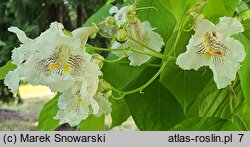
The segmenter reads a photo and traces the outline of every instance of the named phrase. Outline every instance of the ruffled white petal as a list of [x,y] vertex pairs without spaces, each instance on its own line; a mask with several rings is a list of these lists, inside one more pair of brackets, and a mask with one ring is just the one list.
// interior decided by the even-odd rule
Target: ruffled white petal
[[98,114],[99,110],[99,106],[97,102],[93,99],[89,99],[89,102],[93,111],[94,116],[96,114]]
[[98,104],[100,108],[99,107],[99,112],[97,116],[99,116],[103,114],[105,115],[109,115],[111,112],[112,111],[111,104],[108,100],[108,98],[104,97],[102,93],[101,92],[97,92],[95,99]]
[[129,6],[125,6],[121,8],[118,13],[122,13],[126,15],[127,15]]
[[226,38],[220,41],[228,48],[228,52],[227,50],[225,57],[233,61],[242,62],[246,56],[246,51],[245,53],[244,47],[241,43],[241,42],[232,38],[226,37],[228,38]]
[[86,45],[88,39],[91,34],[96,32],[97,30],[98,29],[94,26],[90,26],[92,27],[84,27],[73,30],[72,33],[74,38],[79,38],[81,41],[81,45],[84,46]]
[[20,78],[18,69],[16,69],[12,71],[9,71],[4,80],[4,83],[7,87],[8,85],[8,87],[11,91],[13,93],[17,92],[19,85]]
[[163,39],[160,34],[157,33],[152,30],[154,30],[148,21],[144,21],[142,24],[145,31],[145,33],[144,33],[142,42],[145,44],[146,44],[153,49],[154,49],[159,52],[160,50],[161,52],[161,50],[164,45],[165,44]]
[[[152,30],[154,30],[148,21],[146,21],[142,23],[142,31],[138,32],[138,30],[131,29],[130,33],[135,35],[133,36],[143,36],[140,38],[134,38],[140,41],[144,44],[158,52],[161,51],[162,46],[164,46],[164,42],[160,35],[160,34],[157,33]],[[146,55],[141,54],[131,51],[127,54],[129,55],[128,58],[131,62],[130,63],[131,66],[139,66],[148,61],[151,57]],[[138,50],[142,50],[145,52],[154,53],[143,47],[142,47],[136,43],[135,43],[132,41],[130,41],[132,47],[138,49]],[[136,34],[138,33],[143,33],[141,34]],[[133,28],[132,26],[131,28]],[[139,40],[140,39],[142,40]]]
[[27,43],[33,40],[29,38],[28,38],[24,32],[18,28],[16,27],[12,27],[12,25],[9,29],[8,27],[8,31],[15,33],[16,33],[16,34],[18,38],[21,42],[22,43]]
[[47,77],[49,76],[41,75],[40,80],[42,80],[44,81],[40,83],[44,83],[42,84],[49,86],[52,91],[55,92],[62,92],[71,87],[72,87],[75,82],[75,79],[71,76],[68,75],[63,77],[59,75],[55,74],[51,74],[51,76]]
[[201,67],[207,65],[208,65],[209,60],[206,58],[202,56],[198,56],[198,55],[191,51],[187,51],[184,53],[180,54],[177,58],[176,64],[181,68],[187,70],[193,69],[197,70]]
[[201,43],[202,38],[196,37],[198,36],[193,35],[190,40],[188,45],[187,46],[187,51],[185,53],[181,53],[177,58],[176,64],[179,65],[180,68],[187,70],[193,69],[198,70],[200,67],[205,66],[209,64],[209,58],[208,58],[205,56],[201,56],[196,53],[200,50],[197,46],[197,45]]
[[[116,41],[111,45],[111,49],[117,49],[122,48],[122,44],[120,44],[120,43]],[[126,53],[125,49],[124,51],[113,51],[112,54],[114,54],[119,57],[121,57],[125,55]],[[128,46],[124,45],[125,48],[128,48],[126,47]]]
[[237,71],[239,70],[240,66],[241,65],[237,62],[231,61],[227,59],[225,59],[223,64],[219,64],[219,63],[216,64],[212,61],[210,61],[210,65],[209,66],[213,72],[214,78],[214,80],[216,84],[218,89],[224,88],[228,85],[232,83],[230,82],[233,81],[235,79]]
[[123,25],[126,21],[126,17],[123,13],[119,13],[114,16],[116,20],[117,25]]
[[23,63],[23,62],[27,60],[28,57],[23,50],[22,47],[18,47],[20,48],[14,48],[14,50],[12,52],[12,57],[11,55],[12,61],[12,63],[18,66]]
[[97,75],[95,78],[93,77],[85,79],[88,81],[87,87],[88,91],[92,98],[94,95],[95,95],[98,88],[99,78]]
[[118,11],[114,16],[116,20],[116,24],[118,25],[122,25],[126,23],[127,19],[128,8],[130,7],[127,6],[122,7],[119,11],[118,9]]
[[65,35],[63,31],[62,31],[64,28],[63,24],[62,24],[58,22],[53,22],[50,24],[50,28],[52,32],[57,32],[61,35]]
[[64,101],[60,99],[58,99],[58,108],[61,109],[65,109],[67,107],[67,103]]
[[80,91],[81,97],[83,97],[85,99],[91,99],[92,97],[89,92],[87,87],[88,85],[87,86],[87,81],[86,80],[82,80],[82,83]]
[[110,15],[111,14],[118,13],[119,10],[118,9],[116,6],[112,6],[109,10]]
[[214,26],[216,26],[211,22],[205,19],[198,19],[196,23],[195,34],[195,36],[203,36],[206,32],[210,32],[214,30]]
[[130,50],[128,58],[130,61],[129,65],[134,66],[139,66],[148,61],[151,57],[146,55],[141,54],[131,51]]
[[221,32],[219,33],[223,34],[223,37],[227,37],[244,31],[243,25],[235,18],[227,17],[221,17],[219,22],[217,26],[216,24],[215,31],[217,32]]

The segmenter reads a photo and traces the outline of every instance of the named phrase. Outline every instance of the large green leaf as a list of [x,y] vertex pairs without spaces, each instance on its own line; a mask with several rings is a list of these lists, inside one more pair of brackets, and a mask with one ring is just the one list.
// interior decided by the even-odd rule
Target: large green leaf
[[105,19],[106,15],[107,17],[109,13],[109,10],[111,6],[110,4],[107,4],[102,7],[93,15],[85,22],[84,26],[91,26],[91,23],[98,23],[102,21],[104,17]]
[[[143,90],[144,94],[137,93],[129,95],[125,97],[126,102],[124,105],[122,100],[120,104],[118,100],[116,103],[112,103],[112,107],[114,107],[112,114],[112,118],[113,122],[120,122],[116,124],[122,123],[122,120],[126,120],[128,115],[127,114],[127,106],[137,125],[140,130],[166,130],[170,128],[174,125],[182,120],[184,116],[183,111],[180,105],[169,91],[162,86],[157,80],[147,88]],[[154,67],[147,67],[146,65],[139,67],[131,67],[126,64],[113,63],[111,64],[106,64],[103,69],[104,73],[104,79],[110,82],[114,87],[114,85],[118,87],[123,90],[130,90],[138,87],[144,84],[154,75],[158,68]],[[175,113],[172,113],[171,109],[175,109]],[[121,105],[124,107],[119,107]]]
[[[204,88],[205,89],[201,91],[199,95],[197,95],[195,100],[190,105],[188,108],[187,113],[187,117],[206,117],[203,115],[212,116],[216,111],[217,115],[219,115],[221,114],[220,108],[225,108],[225,107],[221,105],[229,105],[229,99],[230,101],[229,92],[226,90],[228,89],[218,90],[213,80],[210,80]],[[220,117],[222,117],[221,115]]]
[[58,99],[60,95],[61,94],[57,94],[54,98],[47,102],[43,107],[40,113],[38,120],[38,125],[36,129],[36,130],[41,131],[51,131],[56,129],[59,123],[59,120],[56,120],[52,118],[57,114],[57,113],[59,109],[57,105]]
[[[139,93],[137,93],[130,95],[126,96],[126,101],[137,126],[140,130],[153,130],[157,131],[162,130],[167,130],[183,120],[184,119],[184,115],[183,110],[178,102],[174,97],[168,90],[164,88],[158,80],[155,80],[153,83],[143,90],[143,94]],[[140,85],[148,80],[138,79],[134,82]],[[148,72],[144,72],[146,76],[150,71],[146,71]]]
[[206,18],[214,22],[218,22],[218,18],[222,16],[233,16],[233,14],[237,5],[238,1],[239,0],[208,0],[206,4],[203,9],[202,13],[204,14]]
[[82,120],[80,124],[77,126],[79,127],[80,131],[104,131],[105,127],[104,129],[105,123],[105,117],[104,115],[97,117],[90,115],[92,116],[89,116],[86,120]]
[[174,15],[177,22],[177,26],[179,26],[183,20],[186,15],[186,14],[194,5],[197,0],[161,0],[162,3],[165,8],[166,8]]
[[245,129],[249,131],[250,129],[250,106],[246,104],[243,104],[241,111],[242,112],[238,112],[240,113],[235,115],[238,117],[239,117],[240,121],[240,123],[241,121]]
[[230,130],[230,131],[234,130],[235,131],[239,130],[239,128],[231,122],[226,119],[224,119],[213,117],[208,117],[205,121],[202,126],[199,126],[199,124],[201,120],[201,118],[191,118],[187,119],[182,122],[178,124],[169,130],[178,131],[213,131],[226,131]]
[[244,103],[244,97],[242,91],[241,86],[239,81],[232,85],[232,87],[237,98],[233,97],[230,93],[230,91],[226,88],[219,90],[216,87],[216,86],[213,81],[210,81],[201,93],[191,105],[189,108],[188,107],[186,118],[193,117],[204,117],[202,118],[211,117],[215,117],[225,119],[227,119],[234,123],[241,130],[248,130],[250,124],[248,123],[250,116],[244,115],[249,111]]
[[[125,90],[129,90],[128,87],[132,82],[134,79],[138,79],[143,73],[143,72],[147,67],[148,66],[132,67],[128,65],[128,61],[126,59],[125,62],[127,62],[127,64],[119,63],[107,63],[103,66],[102,70],[104,74],[104,79],[109,82],[112,86],[118,88],[116,89]],[[119,125],[125,121],[127,120],[127,119],[130,115],[127,105],[124,100],[111,100],[112,104],[112,114],[111,112],[112,120],[112,127]],[[108,59],[112,60],[114,58],[118,58],[114,55],[110,54],[108,58]]]
[[197,71],[191,70],[183,70],[178,67],[175,62],[175,59],[169,61],[165,69],[162,74],[160,81],[164,86],[165,87],[171,91],[171,92],[176,98],[182,106],[184,110],[185,114],[186,113],[187,107],[191,104],[192,104],[195,99],[196,101],[197,96],[202,92],[212,77],[211,71],[207,71],[202,68],[201,69]]
[[[126,96],[125,99],[128,106],[131,114],[137,126],[141,130],[167,130],[184,119],[184,115],[183,110],[181,106],[171,93],[171,92],[164,88],[157,78],[153,83],[152,83],[146,88],[142,90],[142,93],[139,92]],[[151,67],[147,67],[143,72],[139,78],[134,79],[128,87],[128,89],[132,89],[129,87],[138,87],[146,83],[146,82],[159,70]]]
[[[126,90],[127,85],[129,85],[133,79],[139,78],[141,73],[147,68],[147,65],[137,66],[139,67],[130,66],[128,65],[129,61],[127,60],[122,60],[121,62],[111,63],[105,63],[102,69],[104,78],[106,80],[118,89]],[[111,54],[107,57],[108,60],[112,60],[118,57],[114,56],[116,55]],[[122,63],[123,62],[125,63]]]
[[[186,47],[189,41],[191,36],[194,32],[192,31],[188,32],[181,32],[180,37],[181,38],[176,44],[175,50],[172,52],[171,56],[175,56],[176,57],[181,53],[185,52],[186,51]],[[174,46],[178,32],[179,31],[175,31],[171,36],[167,42],[166,43],[164,54],[167,55],[168,55],[172,48],[174,48]]]
[[244,25],[244,30],[243,34],[248,38],[249,41],[250,39],[250,18],[247,19],[242,22],[243,27]]
[[111,98],[110,99],[110,100],[112,104],[112,110],[111,115],[113,119],[112,120],[111,128],[116,127],[114,126],[118,126],[120,125],[127,120],[130,115],[130,113],[127,105],[125,101],[123,100],[125,99],[115,100]]
[[175,22],[176,22],[174,17],[163,5],[159,0],[138,0],[136,1],[137,7],[147,7],[151,6],[156,8],[158,10],[153,9],[149,9],[141,10],[138,11],[139,18],[144,21],[148,21],[150,22],[152,26],[156,28],[156,32],[160,33],[164,40],[166,42],[171,35],[174,28]]
[[246,102],[250,107],[250,81],[249,83],[250,79],[250,63],[249,65],[250,61],[250,42],[245,36],[241,34],[242,35],[237,35],[236,37],[244,46],[246,52],[246,56],[244,62],[242,64],[241,68],[239,72],[239,75],[240,79],[243,92],[244,95],[246,100]]
[[6,63],[7,64],[1,67],[0,68],[0,80],[4,79],[8,72],[15,69],[16,67],[16,65],[12,64],[11,61],[9,61]]

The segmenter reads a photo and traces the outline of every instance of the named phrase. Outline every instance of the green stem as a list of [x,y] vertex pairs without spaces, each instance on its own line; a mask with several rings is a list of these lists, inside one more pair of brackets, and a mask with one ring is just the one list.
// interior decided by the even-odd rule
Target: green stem
[[[146,63],[145,63],[140,66],[144,66],[155,67],[160,68],[162,66],[160,64]],[[126,64],[129,64],[129,62],[124,61],[120,61],[116,63]]]
[[235,101],[235,102],[239,100],[235,92],[234,91],[233,87],[231,86],[233,85],[228,85],[227,87],[229,91],[233,101]]
[[184,19],[180,24],[177,30],[178,31],[176,39],[174,45],[168,53],[167,56],[170,56],[174,51],[174,55],[175,53],[176,47],[178,42],[179,42],[182,32],[184,28],[184,27],[188,21],[189,15],[186,15],[186,17],[184,17]]
[[123,95],[119,97],[114,97],[116,96],[111,95],[111,98],[115,100],[119,100],[123,99],[125,95],[123,93]]
[[130,36],[128,36],[129,39],[143,47],[150,51],[151,51],[161,56],[165,56],[164,55],[157,51],[152,48],[149,47],[136,39]]
[[108,36],[104,34],[100,31],[97,32],[102,36],[102,37],[110,39],[115,38],[112,36]]
[[104,48],[96,47],[90,45],[86,45],[86,48],[95,49],[93,50],[107,51],[113,51],[111,52],[116,51],[123,51],[124,49],[123,48],[111,49]]
[[130,47],[131,50],[138,53],[150,56],[158,58],[165,60],[169,59],[166,57],[167,56],[154,54],[140,50],[138,50],[134,48]]
[[178,30],[178,31],[175,43],[174,44],[174,45],[168,53],[167,56],[169,56],[174,52],[175,54],[176,47],[178,42],[179,42],[183,28],[182,30],[182,23],[180,27]]
[[152,6],[147,6],[149,7],[144,7],[136,8],[136,10],[140,10],[151,9],[155,9],[157,11],[159,10],[157,8]]
[[[162,55],[158,55],[147,52],[140,50],[138,50],[134,48],[130,48],[132,51],[142,54],[146,55],[151,56],[165,60],[167,60],[167,59],[164,55],[160,54]],[[111,49],[104,48],[96,47],[90,45],[86,45],[86,48],[95,49],[93,50],[108,51],[112,52],[115,51],[123,51],[128,49],[126,48]]]
[[157,77],[161,74],[168,62],[169,61],[164,61],[163,64],[156,74],[146,83],[140,87],[137,88],[132,90],[123,92],[125,95],[131,94],[134,93],[141,91],[151,84]]
[[105,62],[112,63],[117,62],[123,59],[125,56],[120,56],[122,57],[112,60],[110,60],[104,59],[105,60],[99,59]]
[[117,98],[114,97],[112,98],[118,100],[124,98],[124,96],[138,92],[142,92],[142,90],[149,86],[162,72],[167,64],[169,60],[166,61],[164,61],[162,66],[161,67],[153,77],[147,82],[143,85],[135,89],[129,91],[125,91],[125,92],[119,90],[113,87],[112,86],[112,90],[121,95],[121,96]]
[[193,30],[193,28],[191,27],[189,28],[183,28],[182,31],[187,32],[189,32]]

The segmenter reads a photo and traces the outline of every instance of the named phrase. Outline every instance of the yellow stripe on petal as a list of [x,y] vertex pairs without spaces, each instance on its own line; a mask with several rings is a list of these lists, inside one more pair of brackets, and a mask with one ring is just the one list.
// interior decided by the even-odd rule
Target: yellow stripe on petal
[[50,71],[52,71],[58,68],[59,66],[59,64],[51,64],[49,68]]
[[68,73],[70,70],[70,66],[71,65],[68,64],[64,65],[63,69],[65,73]]
[[204,54],[204,58],[205,57],[209,59],[211,58],[211,54],[209,52],[205,52]]
[[80,97],[77,98],[77,102],[79,105],[83,105],[84,104],[84,100]]

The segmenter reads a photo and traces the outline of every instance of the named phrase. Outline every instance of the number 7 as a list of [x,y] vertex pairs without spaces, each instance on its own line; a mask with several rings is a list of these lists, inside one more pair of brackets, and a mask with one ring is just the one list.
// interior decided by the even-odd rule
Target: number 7
[[245,134],[238,134],[240,137],[239,142],[241,142],[244,135]]

